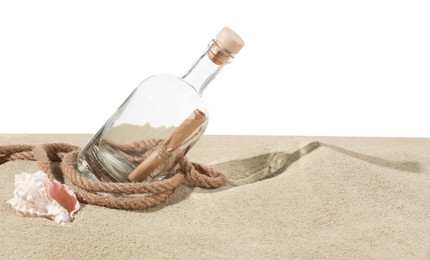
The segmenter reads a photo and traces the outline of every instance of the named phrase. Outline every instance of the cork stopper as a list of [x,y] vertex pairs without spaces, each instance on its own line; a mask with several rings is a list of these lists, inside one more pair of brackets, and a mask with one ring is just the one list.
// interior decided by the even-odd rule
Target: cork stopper
[[213,43],[210,48],[209,53],[209,57],[215,64],[220,65],[231,60],[234,56],[236,54],[240,51],[245,44],[243,40],[238,34],[228,27],[224,27],[217,35]]
[[224,27],[217,35],[215,39],[216,39],[217,42],[223,49],[232,54],[236,54],[241,50],[245,43],[244,42],[242,38],[235,32],[231,29],[227,27]]

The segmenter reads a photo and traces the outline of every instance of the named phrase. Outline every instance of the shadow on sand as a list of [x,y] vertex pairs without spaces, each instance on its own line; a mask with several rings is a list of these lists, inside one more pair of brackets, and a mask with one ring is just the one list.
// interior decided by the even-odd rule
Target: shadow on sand
[[418,173],[421,171],[419,162],[413,161],[393,161],[378,157],[364,154],[333,145],[320,142],[312,142],[291,153],[283,152],[273,152],[238,160],[233,160],[210,166],[224,173],[228,177],[228,182],[227,186],[212,190],[200,189],[195,189],[187,185],[183,185],[176,190],[165,202],[158,206],[143,211],[147,212],[156,211],[166,206],[178,203],[187,197],[193,192],[205,193],[220,192],[232,188],[272,178],[286,171],[290,165],[319,148],[324,147],[366,162],[375,165],[402,171]]
[[319,148],[324,147],[366,162],[375,165],[398,170],[403,171],[418,173],[420,172],[420,164],[415,161],[393,161],[352,151],[344,148],[333,145],[320,142],[311,142],[292,153],[278,152],[269,153],[249,158],[238,160],[229,161],[211,166],[218,170],[225,173],[229,180],[229,187],[239,186],[263,180],[274,177],[286,171],[290,165]]

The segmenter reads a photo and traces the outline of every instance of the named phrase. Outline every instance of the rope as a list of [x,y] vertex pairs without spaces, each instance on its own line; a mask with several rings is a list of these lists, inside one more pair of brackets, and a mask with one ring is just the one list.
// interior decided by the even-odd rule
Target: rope
[[[39,168],[48,175],[49,178],[56,179],[53,170],[54,163],[60,163],[61,175],[82,190],[75,191],[76,197],[80,202],[95,205],[119,209],[144,209],[159,204],[167,199],[173,192],[177,188],[183,184],[185,177],[192,186],[210,189],[219,187],[225,185],[227,180],[224,175],[214,169],[201,164],[188,161],[186,157],[181,157],[176,165],[174,174],[169,178],[163,180],[150,183],[123,183],[94,181],[87,178],[83,177],[76,167],[77,156],[81,148],[70,144],[60,143],[50,143],[35,146],[29,145],[12,145],[0,146],[0,165],[9,161],[20,160],[30,160],[37,161]],[[138,147],[138,144],[134,144],[135,147],[123,147],[123,149],[130,149]],[[112,196],[97,194],[99,193],[110,193]],[[151,142],[143,144],[151,147]],[[143,149],[141,144],[138,149]]]

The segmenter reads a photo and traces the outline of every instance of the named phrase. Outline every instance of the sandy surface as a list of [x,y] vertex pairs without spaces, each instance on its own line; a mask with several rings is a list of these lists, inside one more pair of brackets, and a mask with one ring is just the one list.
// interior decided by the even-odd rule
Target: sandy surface
[[[144,211],[124,211],[86,205],[79,211],[74,222],[63,225],[44,219],[18,217],[6,202],[12,195],[14,174],[21,172],[34,172],[38,170],[35,162],[24,161],[10,162],[0,166],[0,259],[131,259],[166,258],[189,259],[307,259],[312,258],[335,259],[430,259],[430,139],[390,138],[358,138],[205,136],[193,149],[190,155],[191,160],[207,163],[225,172],[230,181],[228,187],[211,191],[183,186],[164,204]],[[0,135],[0,145],[21,143],[32,144],[51,142],[67,142],[83,146],[89,139],[90,135]]]

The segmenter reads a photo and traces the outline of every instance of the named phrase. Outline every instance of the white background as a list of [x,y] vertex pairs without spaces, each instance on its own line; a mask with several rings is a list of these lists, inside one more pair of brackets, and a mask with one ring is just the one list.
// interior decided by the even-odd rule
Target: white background
[[156,73],[183,74],[206,47],[210,39],[225,25],[235,29],[244,39],[247,45],[231,64],[225,68],[204,93],[210,112],[209,134],[319,135],[364,136],[415,136],[430,137],[430,5],[428,1],[231,1],[39,1],[0,1],[0,133],[94,133],[143,79]]

